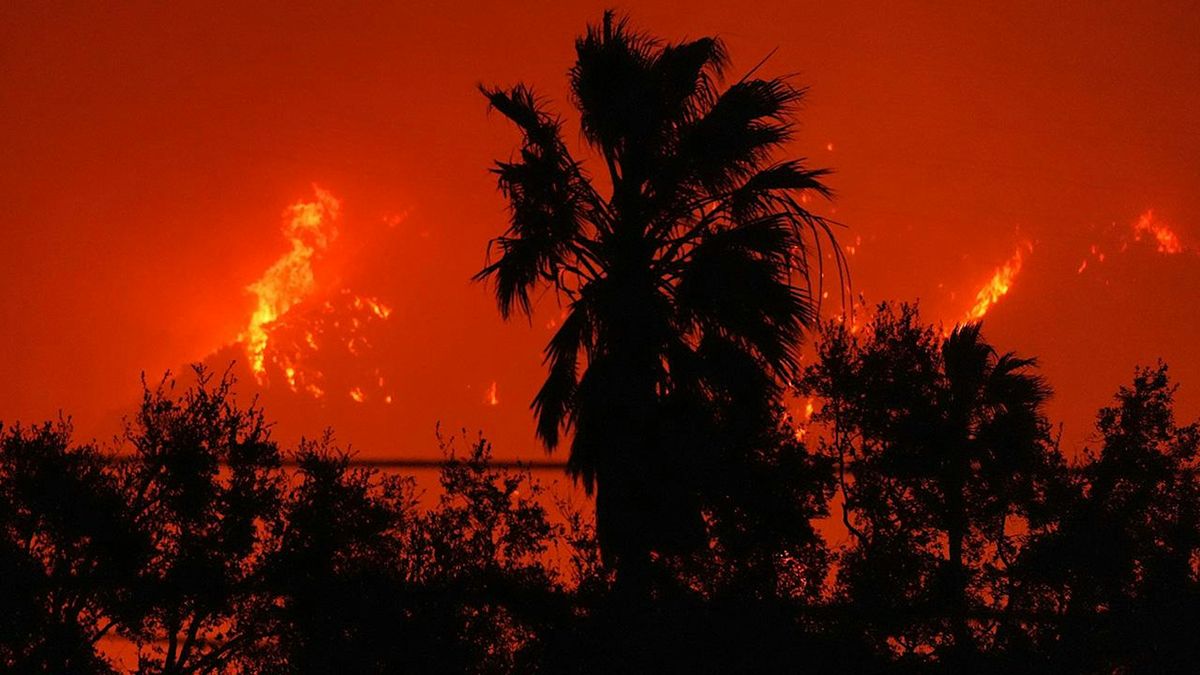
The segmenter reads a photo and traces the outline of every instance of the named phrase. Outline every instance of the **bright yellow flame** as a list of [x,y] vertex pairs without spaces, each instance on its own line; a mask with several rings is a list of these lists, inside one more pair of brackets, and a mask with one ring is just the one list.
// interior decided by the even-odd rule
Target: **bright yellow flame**
[[1024,255],[1034,250],[1031,242],[1025,242],[1018,246],[1012,257],[1001,266],[996,269],[991,279],[977,292],[975,304],[967,314],[966,321],[980,320],[989,310],[996,303],[1009,292],[1022,268]]
[[[312,265],[315,258],[324,252],[336,234],[336,222],[339,216],[340,202],[330,193],[314,185],[316,200],[309,202],[298,202],[287,209],[284,217],[289,217],[282,230],[292,246],[290,250],[282,256],[256,281],[246,288],[256,296],[257,304],[246,330],[239,338],[245,345],[251,368],[261,383],[265,376],[265,355],[269,340],[268,327],[293,306],[312,293],[316,286]],[[288,367],[286,372],[290,385],[294,388],[295,368]]]
[[1158,253],[1177,254],[1183,252],[1184,248],[1177,234],[1168,226],[1154,218],[1153,210],[1148,210],[1139,217],[1133,227],[1135,239],[1140,242],[1146,235],[1152,235],[1156,243]]
[[330,379],[322,368],[344,356],[364,360],[370,357],[372,331],[377,323],[388,320],[394,311],[377,297],[361,296],[344,287],[334,293],[317,275],[317,265],[330,251],[338,234],[340,202],[329,192],[314,185],[315,199],[294,204],[285,210],[282,231],[291,246],[247,290],[254,294],[256,305],[246,328],[239,337],[245,348],[250,366],[260,384],[267,384],[268,376],[285,381],[291,391],[321,399],[330,391],[343,391],[356,403],[380,400],[390,404],[393,398],[384,391],[385,380],[377,366],[367,380],[345,366],[344,357],[336,378]]
[[390,316],[392,309],[375,298],[356,296],[352,300],[353,306],[356,310],[368,310],[375,316],[380,319],[386,319]]

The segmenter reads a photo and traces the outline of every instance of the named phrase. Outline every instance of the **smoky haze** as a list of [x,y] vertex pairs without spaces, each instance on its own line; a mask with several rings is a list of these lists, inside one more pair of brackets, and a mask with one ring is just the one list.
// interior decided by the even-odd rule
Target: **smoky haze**
[[[540,353],[558,313],[552,296],[543,296],[533,322],[500,322],[487,287],[468,281],[484,264],[487,240],[503,231],[507,214],[487,167],[514,148],[515,136],[486,106],[474,85],[526,80],[565,110],[564,74],[573,59],[568,36],[599,12],[593,3],[480,3],[469,12],[446,15],[433,6],[212,9],[205,3],[167,9],[148,4],[51,10],[32,4],[3,9],[0,102],[1,191],[8,221],[0,232],[0,412],[7,422],[73,414],[82,435],[108,437],[137,400],[140,371],[152,380],[191,361],[237,362],[245,396],[257,391],[285,440],[330,426],[367,456],[434,455],[433,426],[483,428],[496,443],[498,457],[539,457],[528,405],[543,376]],[[1195,298],[1200,288],[1200,139],[1193,118],[1200,105],[1200,11],[1187,3],[936,8],[911,2],[878,7],[757,3],[753,11],[700,1],[685,13],[666,1],[638,5],[639,23],[656,34],[680,37],[720,33],[744,70],[778,47],[764,71],[796,74],[811,89],[793,153],[837,172],[829,181],[839,198],[821,212],[843,223],[854,287],[867,301],[920,299],[925,315],[951,323],[967,318],[999,273],[1005,292],[989,292],[984,329],[992,343],[1038,358],[1056,393],[1050,415],[1065,422],[1064,448],[1071,453],[1086,441],[1093,413],[1138,365],[1163,357],[1181,383],[1180,416],[1194,417],[1200,397]],[[288,384],[284,364],[262,377],[243,341],[257,305],[251,286],[292,248],[283,230],[291,206],[315,199],[314,183],[339,200],[338,236],[313,263],[314,286],[287,309],[276,343],[298,355],[323,395]],[[842,311],[836,293],[825,304],[827,315]]]

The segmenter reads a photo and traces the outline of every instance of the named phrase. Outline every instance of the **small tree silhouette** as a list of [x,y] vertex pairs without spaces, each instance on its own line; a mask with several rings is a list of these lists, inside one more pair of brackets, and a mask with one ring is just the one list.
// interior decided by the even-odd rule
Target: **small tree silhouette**
[[1008,572],[1030,529],[1045,524],[1044,496],[1062,477],[1062,468],[1042,408],[1050,390],[1032,370],[1035,361],[997,352],[981,336],[979,323],[958,327],[943,340],[932,327],[921,324],[916,307],[884,305],[859,335],[843,324],[830,324],[817,363],[808,369],[800,390],[824,398],[825,406],[816,419],[830,423],[833,432],[826,448],[844,468],[842,486],[846,523],[855,545],[843,558],[839,577],[842,591],[869,627],[879,650],[917,653],[929,650],[953,669],[966,669],[982,641],[994,639],[984,615],[1000,617],[1008,605],[1013,580]]
[[0,608],[0,666],[10,672],[108,672],[111,666],[96,653],[97,642],[115,626],[108,609],[126,598],[146,551],[146,541],[133,526],[128,507],[110,468],[109,458],[90,445],[71,447],[71,426],[65,422],[25,428],[18,426],[0,430]]
[[1200,449],[1200,423],[1177,425],[1173,411],[1176,386],[1169,381],[1167,367],[1160,362],[1155,368],[1138,369],[1131,386],[1121,386],[1112,405],[1101,410],[1098,417],[1100,450],[1089,454],[1076,473],[1073,489],[1060,501],[1060,527],[1037,538],[1022,565],[1029,582],[1028,605],[1060,618],[1035,633],[1036,647],[1053,666],[1112,672],[1185,672],[1193,668],[1200,655],[1193,628],[1200,623],[1200,483],[1196,482]]
[[165,380],[154,388],[146,387],[138,414],[127,424],[126,441],[134,453],[122,477],[124,493],[136,525],[151,542],[151,554],[121,611],[128,636],[139,644],[139,668],[168,673],[219,670],[264,637],[261,626],[239,620],[250,615],[247,609],[262,600],[259,581],[269,537],[278,519],[282,487],[279,450],[271,440],[261,410],[255,406],[240,408],[232,395],[233,379],[228,372],[218,381],[201,366],[194,367],[196,383],[176,395],[174,380]]
[[350,455],[333,445],[331,433],[316,441],[302,441],[295,454],[297,473],[285,497],[275,547],[265,563],[264,586],[275,601],[260,607],[257,620],[270,627],[271,649],[257,652],[252,658],[257,670],[264,672],[384,672],[402,665],[414,648],[431,649],[412,639],[410,612],[413,603],[408,584],[401,571],[401,558],[406,555],[407,532],[417,517],[413,478],[381,475],[374,471],[350,466]]
[[529,670],[552,627],[570,620],[570,600],[548,555],[552,540],[566,535],[565,525],[553,524],[538,499],[541,489],[528,474],[490,467],[490,446],[481,437],[463,458],[455,455],[451,439],[441,441],[448,461],[440,472],[441,490],[433,507],[421,510],[413,479],[350,466],[350,455],[334,446],[328,434],[316,442],[303,442],[296,454],[298,473],[285,498],[275,548],[264,564],[263,591],[272,601],[258,605],[252,620],[272,637],[243,660],[256,672],[456,672],[511,673]]
[[432,599],[422,615],[427,630],[454,636],[455,642],[450,652],[439,657],[441,665],[451,661],[476,672],[518,672],[531,667],[550,628],[569,619],[571,606],[549,553],[552,541],[566,532],[562,524],[553,524],[540,500],[543,488],[526,472],[502,470],[490,467],[491,446],[484,438],[477,438],[462,457],[456,454],[453,439],[440,439],[447,461],[440,474],[441,492],[436,506],[421,516],[414,525],[407,575],[418,583]]

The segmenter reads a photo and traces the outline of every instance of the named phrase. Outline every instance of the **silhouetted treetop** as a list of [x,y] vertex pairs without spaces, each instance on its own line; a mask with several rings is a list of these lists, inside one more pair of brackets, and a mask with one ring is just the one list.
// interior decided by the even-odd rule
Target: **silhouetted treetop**
[[830,323],[818,348],[819,358],[801,381],[800,391],[823,401],[816,418],[832,427],[824,446],[840,465],[844,521],[854,540],[839,569],[840,592],[859,609],[877,650],[911,656],[927,649],[955,669],[969,670],[984,642],[998,639],[981,616],[1006,610],[1014,582],[1008,571],[1031,529],[1046,523],[1044,499],[1064,477],[1061,459],[1052,443],[1043,409],[1050,390],[1034,369],[1036,361],[999,352],[983,338],[980,323],[960,325],[945,336],[922,322],[915,306],[883,304],[860,331],[844,323]]

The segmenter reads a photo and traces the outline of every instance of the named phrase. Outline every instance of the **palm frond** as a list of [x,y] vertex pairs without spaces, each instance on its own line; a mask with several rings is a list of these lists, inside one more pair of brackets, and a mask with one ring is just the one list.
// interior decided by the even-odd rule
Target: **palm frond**
[[755,215],[772,210],[778,206],[778,194],[785,192],[814,192],[823,198],[830,199],[833,195],[832,190],[821,180],[832,173],[827,169],[809,169],[805,167],[803,158],[775,163],[753,174],[740,185],[731,191],[728,200],[731,213],[737,218]]
[[[785,376],[795,368],[795,347],[804,326],[808,326],[813,318],[812,304],[807,296],[789,282],[784,261],[788,255],[785,247],[790,238],[778,228],[743,228],[715,234],[696,247],[680,277],[675,298],[683,316],[690,317],[706,330],[727,333],[747,342],[760,354],[775,373]],[[770,246],[759,250],[746,246],[747,241]],[[753,242],[752,233],[759,234],[764,241]],[[778,245],[784,245],[785,251],[778,251]]]
[[721,39],[711,37],[666,46],[657,54],[652,65],[663,109],[661,117],[675,125],[695,119],[706,109],[711,106],[717,95],[715,88],[729,63],[729,56]]
[[569,428],[578,381],[579,353],[590,347],[593,327],[586,306],[581,302],[576,302],[545,349],[544,363],[548,369],[547,378],[535,397],[532,406],[537,422],[537,434],[549,450],[558,446],[560,429]]
[[752,79],[736,83],[722,93],[707,112],[682,132],[678,148],[679,160],[686,167],[685,178],[700,185],[710,192],[726,192],[746,178],[777,149],[791,138],[790,115],[803,96],[803,90],[793,87],[784,78],[767,80]]
[[559,284],[562,269],[581,253],[574,243],[580,236],[588,220],[592,195],[578,165],[570,156],[560,138],[560,123],[541,110],[534,94],[526,87],[519,85],[509,90],[481,88],[493,107],[513,121],[525,134],[518,160],[496,163],[494,169],[501,192],[507,199],[510,211],[510,226],[506,234],[492,242],[500,248],[500,258],[476,275],[477,281],[495,276],[497,301],[502,315],[507,319],[515,308],[528,315],[531,310],[529,295],[531,288],[541,281]]
[[585,35],[576,41],[576,62],[569,74],[572,101],[580,112],[580,123],[585,138],[607,155],[621,155],[631,138],[645,137],[646,106],[652,103],[654,88],[650,70],[659,42],[630,29],[626,18],[617,18],[612,11],[606,11],[601,26],[590,25]]
[[518,84],[507,90],[502,88],[479,85],[480,92],[488,99],[491,109],[495,109],[516,124],[526,136],[528,144],[544,146],[552,145],[556,140],[560,124],[558,120],[544,112],[541,104],[532,89],[523,84]]

